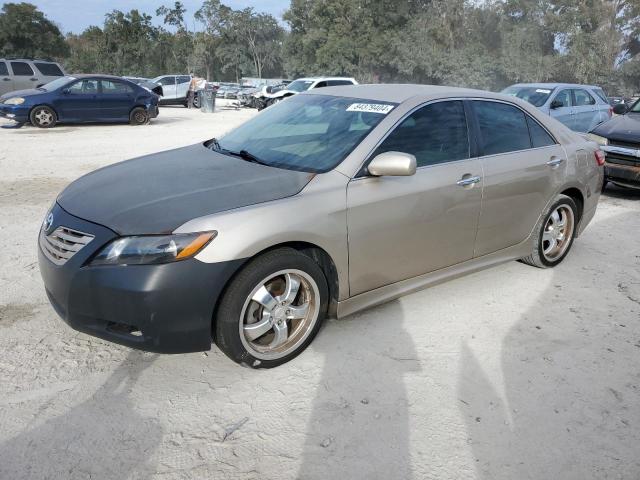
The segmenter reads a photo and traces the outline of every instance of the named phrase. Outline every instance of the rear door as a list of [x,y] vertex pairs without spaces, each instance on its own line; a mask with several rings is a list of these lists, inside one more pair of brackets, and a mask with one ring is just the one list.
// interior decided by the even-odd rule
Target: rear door
[[32,68],[27,62],[21,61],[10,61],[10,66],[13,73],[13,86],[15,90],[28,89],[36,88],[40,83],[38,78]]
[[101,104],[99,94],[99,79],[86,79],[76,81],[62,91],[59,98],[53,103],[61,120],[88,121],[95,121],[101,117]]
[[418,169],[412,177],[383,177],[363,176],[352,179],[347,189],[350,294],[354,295],[443,268],[472,258],[482,195],[482,173],[479,160],[473,157],[473,148],[469,136],[464,105],[461,100],[447,100],[428,104],[417,109],[398,124],[373,153],[370,158],[387,151],[398,151],[416,155]]
[[562,89],[557,92],[555,96],[550,103],[557,102],[561,105],[550,109],[550,115],[573,130],[575,124],[574,120],[573,99],[570,89]]
[[0,61],[0,96],[8,92],[15,90],[13,80],[11,75],[10,75],[6,61]]
[[596,100],[586,89],[572,89],[574,108],[574,125],[573,130],[581,132],[588,132],[599,123],[599,113]]
[[100,95],[101,107],[102,111],[101,115],[106,119],[115,120],[125,120],[129,118],[129,114],[133,106],[134,100],[134,92],[131,86],[119,81],[102,79],[101,82],[102,90]]
[[528,237],[545,207],[564,181],[567,164],[564,150],[541,124],[519,108],[511,104],[490,100],[473,100],[473,107],[482,156],[480,160],[484,174],[484,184],[482,206],[475,248],[475,256],[482,256],[520,243]]

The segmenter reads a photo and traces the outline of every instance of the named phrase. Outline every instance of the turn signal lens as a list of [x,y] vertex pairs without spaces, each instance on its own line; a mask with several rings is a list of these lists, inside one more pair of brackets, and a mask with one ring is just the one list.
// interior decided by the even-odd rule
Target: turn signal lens
[[595,158],[598,166],[603,166],[605,163],[605,153],[601,150],[597,150],[593,153],[595,153]]

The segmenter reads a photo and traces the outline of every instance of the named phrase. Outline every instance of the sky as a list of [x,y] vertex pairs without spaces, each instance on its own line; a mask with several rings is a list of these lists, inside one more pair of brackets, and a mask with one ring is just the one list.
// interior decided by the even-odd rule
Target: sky
[[[80,33],[87,27],[91,25],[103,26],[105,14],[115,9],[123,11],[128,11],[132,9],[137,9],[155,17],[155,11],[160,5],[173,6],[174,0],[26,0],[13,0],[9,2],[0,0],[0,6],[6,3],[18,3],[22,1],[27,1],[37,6],[47,17],[58,25],[63,33]],[[256,11],[270,13],[280,20],[284,11],[289,7],[290,0],[222,0],[222,3],[234,9],[240,9],[253,6]],[[187,16],[193,23],[193,14],[203,4],[202,0],[181,0],[188,10]],[[160,19],[154,17],[154,23],[161,23]]]

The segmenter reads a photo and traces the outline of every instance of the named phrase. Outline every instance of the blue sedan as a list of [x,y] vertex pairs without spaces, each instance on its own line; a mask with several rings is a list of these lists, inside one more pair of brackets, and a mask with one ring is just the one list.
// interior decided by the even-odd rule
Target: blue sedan
[[77,75],[62,77],[35,89],[10,92],[0,97],[0,116],[22,123],[30,122],[35,126],[42,128],[50,128],[59,123],[110,122],[129,122],[134,125],[141,125],[158,116],[158,95],[148,89],[120,77],[97,75]]

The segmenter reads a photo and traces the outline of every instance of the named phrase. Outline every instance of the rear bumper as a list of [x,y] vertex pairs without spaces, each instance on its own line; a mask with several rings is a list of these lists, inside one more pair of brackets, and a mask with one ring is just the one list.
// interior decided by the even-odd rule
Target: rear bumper
[[55,265],[38,246],[39,265],[48,298],[59,316],[70,326],[78,331],[133,348],[160,353],[181,353],[210,350],[212,338],[211,326],[215,306],[224,286],[243,261],[207,264],[194,259],[159,265],[113,266],[87,266],[87,261],[108,242],[118,236],[107,228],[73,217],[56,205],[53,210],[54,220],[53,230],[60,225],[93,235],[94,239],[62,265]]
[[29,121],[29,113],[30,107],[22,105],[14,105],[0,104],[0,117],[10,119],[20,123],[25,123]]

